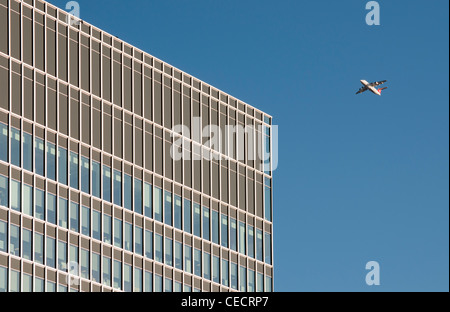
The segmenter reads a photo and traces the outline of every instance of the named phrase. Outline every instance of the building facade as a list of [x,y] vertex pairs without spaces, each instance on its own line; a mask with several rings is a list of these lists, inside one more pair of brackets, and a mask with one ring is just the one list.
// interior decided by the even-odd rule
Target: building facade
[[[273,250],[271,146],[272,117],[85,22],[69,20],[66,12],[40,0],[0,0],[0,291],[52,292],[81,291],[191,292],[198,291],[273,291]],[[211,125],[222,131],[218,143],[213,145]],[[176,132],[177,125],[185,126],[189,132]],[[245,126],[245,135],[237,131]],[[238,130],[229,133],[227,126]],[[173,157],[180,150],[182,157]],[[270,157],[259,157],[265,153]]]

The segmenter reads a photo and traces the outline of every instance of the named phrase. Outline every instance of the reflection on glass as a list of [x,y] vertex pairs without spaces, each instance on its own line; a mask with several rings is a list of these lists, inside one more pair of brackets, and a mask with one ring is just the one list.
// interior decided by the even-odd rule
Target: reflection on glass
[[23,135],[22,142],[23,140],[23,167],[25,170],[32,171],[33,151],[32,139],[32,135],[29,134],[24,132]]
[[43,176],[45,176],[44,155],[44,142],[42,139],[35,137],[34,144],[35,142],[35,170],[36,174]]

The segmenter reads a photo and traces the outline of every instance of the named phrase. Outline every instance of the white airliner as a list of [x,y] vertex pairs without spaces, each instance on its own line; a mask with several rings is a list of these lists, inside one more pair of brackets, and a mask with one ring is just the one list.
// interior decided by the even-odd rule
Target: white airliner
[[381,96],[381,91],[385,89],[387,89],[387,87],[376,89],[375,87],[383,84],[388,81],[386,80],[377,82],[369,83],[365,80],[360,80],[360,81],[364,86],[363,88],[362,86],[356,94],[362,93],[368,90],[377,95]]

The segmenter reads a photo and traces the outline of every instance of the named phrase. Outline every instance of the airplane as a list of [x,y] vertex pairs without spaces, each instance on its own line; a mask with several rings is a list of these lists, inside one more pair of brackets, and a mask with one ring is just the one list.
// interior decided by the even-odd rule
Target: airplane
[[361,87],[356,94],[359,94],[364,92],[368,90],[377,95],[381,96],[381,91],[387,89],[387,87],[376,89],[375,87],[383,84],[388,81],[386,80],[385,80],[377,82],[369,83],[365,80],[360,80],[360,81],[364,86],[365,87]]

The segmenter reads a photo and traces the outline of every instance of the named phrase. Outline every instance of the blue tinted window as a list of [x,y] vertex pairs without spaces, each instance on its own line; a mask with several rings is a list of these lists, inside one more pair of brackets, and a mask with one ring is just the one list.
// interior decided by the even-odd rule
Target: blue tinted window
[[79,205],[76,203],[71,202],[70,207],[70,228],[72,231],[79,232]]
[[103,285],[105,285],[111,287],[111,258],[109,258],[105,256],[103,256],[102,270],[103,280]]
[[236,263],[231,262],[230,268],[231,284],[232,285],[230,285],[232,289],[238,290],[238,267]]
[[18,226],[10,224],[10,248],[9,250],[10,254],[15,255],[20,257],[20,229]]
[[201,237],[201,212],[200,205],[196,203],[194,203],[193,220],[193,225],[194,235],[200,237]]
[[32,187],[28,185],[24,184],[23,187],[22,207],[22,212],[27,215],[29,216],[33,216],[33,187]]
[[28,260],[32,260],[32,233],[30,230],[23,228],[22,231],[22,256],[23,258]]
[[164,247],[165,255],[165,264],[171,266],[173,266],[173,243],[172,239],[168,238],[165,238],[165,243]]
[[111,234],[112,236],[112,219],[110,215],[104,214],[103,219],[103,241],[106,243],[111,244],[111,238],[112,240]]
[[104,165],[103,168],[103,200],[110,202],[111,202],[111,168],[108,167]]
[[73,188],[78,189],[79,187],[79,163],[78,154],[73,152],[71,152],[70,155],[70,186]]
[[256,229],[256,259],[260,261],[263,261],[263,235],[261,230],[260,229]]
[[8,141],[8,126],[2,123],[0,123],[0,146],[2,146],[2,148],[0,150],[0,160],[7,162],[8,162],[8,156],[9,152],[8,147],[9,146]]
[[134,287],[133,292],[143,292],[143,282],[142,269],[135,267],[134,270]]
[[47,178],[51,179],[55,181],[56,181],[56,147],[54,144],[47,142]]
[[90,259],[89,261],[90,255],[89,250],[83,249],[82,247],[81,252],[81,257],[80,261],[81,263],[80,267],[81,271],[81,277],[84,278],[89,279],[90,273],[90,268],[89,270],[90,264]]
[[202,258],[202,254],[200,249],[194,248],[194,274],[197,276],[201,277],[202,275],[202,262],[201,264]]
[[144,199],[144,212],[146,217],[153,218],[152,211],[152,187],[150,184],[146,183],[144,183],[144,193],[143,191]]
[[11,209],[18,211],[21,211],[21,183],[15,180],[11,180],[11,193],[10,197],[11,205]]
[[240,270],[239,279],[240,283],[239,284],[239,291],[242,292],[246,292],[247,290],[247,270],[245,267],[241,266],[240,265]]
[[123,194],[124,200],[124,207],[127,209],[132,210],[132,196],[133,192],[132,183],[132,178],[130,175],[124,174],[124,196]]
[[61,147],[58,147],[58,182],[67,185],[67,150]]
[[3,221],[0,220],[0,251],[5,252],[6,254],[7,250],[8,232],[7,227],[7,223]]
[[33,152],[32,135],[29,134],[24,132],[23,135],[23,167],[25,170],[32,171]]
[[82,205],[81,224],[81,232],[83,235],[90,236],[90,208],[83,206]]
[[123,231],[122,226],[122,220],[115,218],[114,219],[114,245],[117,247],[122,248],[123,235],[122,234]]
[[143,229],[140,227],[135,226],[135,238],[134,236],[135,244],[135,250],[134,252],[140,255],[144,254],[143,253]]
[[124,264],[124,291],[127,292],[131,292],[132,290],[132,266],[127,264]]
[[56,196],[53,195],[49,193],[47,193],[47,220],[48,222],[56,225]]
[[124,235],[124,246],[125,250],[133,252],[133,225],[127,222],[125,222]]
[[212,228],[212,239],[213,243],[218,244],[219,244],[219,213],[213,209],[211,218]]
[[184,209],[184,231],[188,233],[192,233],[191,222],[191,203],[189,200],[185,199],[184,202],[183,211]]
[[20,130],[15,128],[11,128],[11,163],[16,166],[20,167],[21,165],[21,145]]
[[227,287],[229,286],[229,264],[228,260],[222,259],[222,285],[223,285]]
[[122,288],[122,264],[120,261],[116,260],[114,260],[114,264],[113,281],[113,288],[121,290]]
[[147,292],[152,292],[153,290],[153,273],[146,271],[145,270],[144,277],[144,291]]
[[155,234],[155,260],[159,262],[163,263],[163,238],[161,235],[157,234]]
[[142,214],[142,181],[138,179],[135,178],[134,181],[134,211],[137,213]]
[[67,257],[67,243],[62,241],[59,241],[58,239],[58,269],[63,271],[67,271],[67,262],[68,264]]
[[254,227],[249,225],[248,226],[248,256],[253,258],[255,257],[254,234]]
[[120,206],[122,206],[122,174],[120,171],[116,170],[114,170],[113,186],[114,192],[113,194],[114,198],[114,204]]
[[147,257],[149,259],[153,259],[153,234],[151,231],[147,230],[145,230],[145,257]]
[[203,207],[203,221],[202,219],[203,227],[203,238],[206,240],[210,240],[210,209],[206,207]]
[[167,278],[165,278],[164,292],[172,292],[172,285],[173,281],[171,279]]
[[9,207],[9,199],[8,201],[9,195],[9,180],[7,177],[0,175],[0,205],[5,207]]
[[45,176],[45,170],[44,161],[45,157],[44,152],[44,142],[43,140],[36,137],[35,140],[35,170],[36,174],[43,176]]
[[255,292],[255,271],[254,271],[250,269],[248,271],[248,292]]
[[243,222],[239,222],[239,253],[246,255],[246,236],[245,225]]
[[174,263],[175,268],[182,270],[183,270],[183,246],[181,242],[175,241],[174,251],[175,259],[175,265]]
[[174,198],[174,227],[181,230],[182,228],[182,206],[181,197],[175,195]]
[[211,280],[211,256],[209,253],[203,252],[203,277],[208,280]]
[[216,256],[213,256],[212,271],[212,276],[213,282],[218,283],[220,283],[220,258]]
[[185,245],[184,252],[184,267],[186,272],[188,273],[192,273],[192,247],[187,245]]
[[265,263],[266,263],[270,265],[272,264],[271,241],[271,234],[267,233],[264,233],[265,238],[264,239],[264,257]]
[[101,175],[100,168],[100,163],[93,161],[92,164],[92,195],[98,198],[100,198],[101,197],[100,192],[100,179]]
[[165,224],[170,225],[172,225],[172,193],[165,191],[164,204],[164,216]]
[[221,245],[224,247],[228,248],[228,220],[227,216],[222,214],[221,217]]
[[100,275],[100,261],[101,257],[100,255],[96,253],[92,253],[92,277],[93,281],[99,283],[101,282]]
[[55,239],[50,237],[46,237],[46,265],[52,267],[52,268],[56,268],[56,252]]
[[83,156],[81,158],[81,191],[85,193],[90,194],[90,168],[89,159]]
[[98,211],[94,209],[92,211],[92,224],[93,238],[99,240],[101,240],[101,213]]
[[36,232],[35,231],[34,238],[34,260],[35,262],[40,264],[44,264],[44,237],[43,235]]
[[157,292],[162,292],[163,288],[163,277],[157,274],[155,274],[155,284],[154,291]]
[[160,188],[154,187],[153,200],[154,213],[155,215],[154,217],[156,221],[162,222],[162,191]]
[[35,217],[41,220],[45,220],[45,192],[39,189],[35,189]]
[[272,292],[272,278],[268,276],[266,276],[265,279],[265,291],[268,292]]
[[59,197],[58,206],[58,224],[59,226],[67,229],[68,227],[68,203],[66,199],[60,198]]
[[257,292],[264,292],[264,275],[260,273],[257,273],[256,291]]

